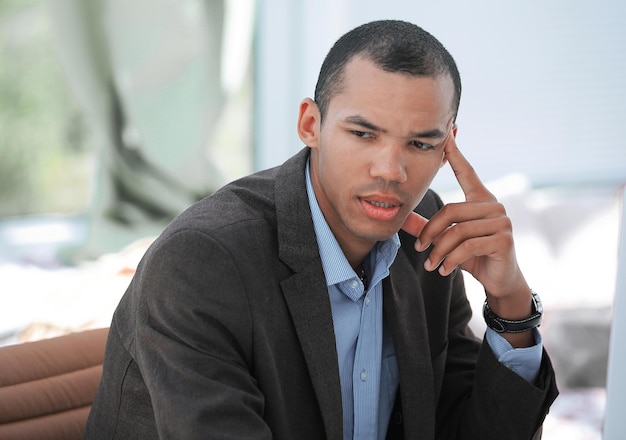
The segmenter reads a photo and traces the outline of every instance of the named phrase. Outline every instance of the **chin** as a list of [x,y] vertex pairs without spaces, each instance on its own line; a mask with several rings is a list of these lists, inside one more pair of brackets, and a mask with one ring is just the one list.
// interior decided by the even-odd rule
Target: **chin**
[[385,241],[392,237],[393,235],[397,233],[400,228],[389,228],[385,230],[380,229],[376,230],[363,231],[360,235],[360,237],[368,241],[375,242],[381,241]]

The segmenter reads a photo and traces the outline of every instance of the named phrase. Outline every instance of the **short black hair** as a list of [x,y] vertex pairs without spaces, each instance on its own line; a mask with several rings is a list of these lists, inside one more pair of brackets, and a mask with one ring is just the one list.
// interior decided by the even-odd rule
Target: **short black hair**
[[461,84],[460,75],[454,59],[441,43],[432,35],[417,25],[399,20],[381,20],[364,24],[343,35],[333,46],[325,58],[320,71],[315,91],[314,99],[320,111],[321,119],[323,120],[331,100],[341,90],[344,71],[347,64],[356,56],[361,56],[373,62],[385,71],[416,76],[432,77],[449,74],[455,89],[453,107],[455,119],[460,104]]

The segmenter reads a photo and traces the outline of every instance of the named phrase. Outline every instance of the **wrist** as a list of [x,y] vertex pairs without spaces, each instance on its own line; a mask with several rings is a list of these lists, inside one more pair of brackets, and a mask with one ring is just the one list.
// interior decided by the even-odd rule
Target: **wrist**
[[543,308],[539,297],[536,293],[529,289],[526,298],[516,297],[513,304],[509,302],[505,303],[503,299],[497,301],[497,308],[493,304],[493,298],[488,297],[485,301],[483,308],[483,316],[487,325],[492,329],[498,333],[523,333],[538,327],[541,323],[543,312]]
[[508,289],[505,291],[503,290],[493,291],[485,289],[486,295],[486,300],[489,307],[494,314],[504,319],[518,320],[526,318],[530,315],[533,304],[532,294],[532,290],[521,275],[513,282],[508,284]]

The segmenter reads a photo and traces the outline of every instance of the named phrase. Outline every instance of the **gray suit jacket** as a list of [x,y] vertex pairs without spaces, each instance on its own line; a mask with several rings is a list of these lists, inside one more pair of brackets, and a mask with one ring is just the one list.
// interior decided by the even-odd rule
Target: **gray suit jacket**
[[[114,316],[107,346],[102,379],[88,422],[86,439],[132,438],[307,439],[342,439],[342,408],[338,366],[330,304],[305,189],[304,167],[309,153],[307,148],[281,166],[235,181],[189,209],[170,224],[145,255]],[[557,392],[549,357],[545,353],[539,383],[531,385],[496,361],[489,347],[482,344],[466,329],[471,312],[459,271],[447,277],[425,272],[422,265],[427,255],[413,251],[414,239],[401,233],[402,247],[384,283],[384,313],[393,337],[399,369],[400,388],[389,431],[389,438],[426,439],[530,439],[540,426]],[[441,201],[429,192],[416,210],[429,217],[441,207]]]

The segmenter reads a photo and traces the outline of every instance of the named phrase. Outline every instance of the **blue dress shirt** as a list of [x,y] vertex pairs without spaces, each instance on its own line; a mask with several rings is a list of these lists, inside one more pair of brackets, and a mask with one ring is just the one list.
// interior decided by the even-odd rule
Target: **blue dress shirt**
[[[392,340],[383,319],[382,280],[387,277],[400,245],[397,233],[386,241],[377,243],[364,263],[370,281],[367,291],[347,260],[325,219],[317,202],[310,178],[309,163],[306,165],[306,187],[322,264],[329,294],[338,356],[342,399],[344,439],[384,439],[393,407],[398,386],[398,368]],[[540,334],[535,330],[536,345],[525,349],[514,349],[502,336],[487,328],[486,338],[498,360],[529,381],[534,381],[540,368],[542,349]]]

